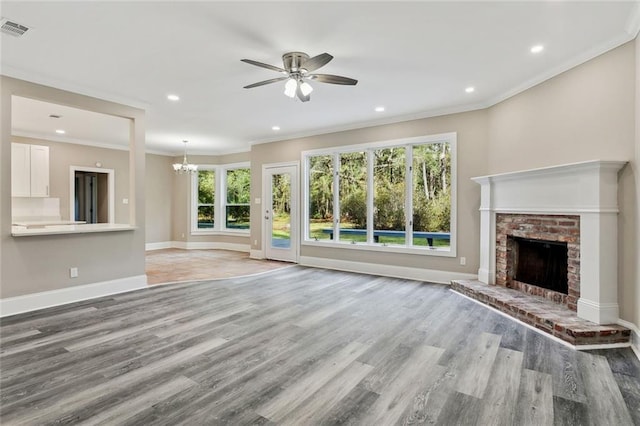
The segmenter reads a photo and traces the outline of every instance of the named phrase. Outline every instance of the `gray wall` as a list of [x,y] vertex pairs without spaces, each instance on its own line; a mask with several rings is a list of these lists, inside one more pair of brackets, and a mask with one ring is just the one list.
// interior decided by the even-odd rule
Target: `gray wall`
[[[637,36],[635,40],[635,86],[636,92],[635,115],[635,161],[632,165],[631,169],[635,178],[635,241],[634,246],[628,256],[630,262],[635,263],[635,277],[624,288],[631,287],[630,291],[632,300],[630,308],[634,313],[630,319],[636,326],[640,326],[640,40]],[[636,342],[636,347],[640,346],[640,342]],[[628,317],[627,313],[625,308],[625,318]],[[635,297],[632,296],[635,292]]]
[[[145,138],[144,111],[137,109],[11,78],[1,76],[0,82],[0,297],[4,298],[95,283],[140,276],[145,274],[144,252],[145,214],[144,180],[145,166],[144,142]],[[11,237],[11,99],[12,95],[36,99],[88,110],[132,119],[132,133],[129,157],[129,219],[138,229],[122,232],[49,236]],[[79,278],[69,279],[69,269],[72,265],[79,268]]]
[[173,188],[173,178],[174,172],[172,167],[173,161],[173,157],[151,154],[146,154],[146,171],[145,180],[146,202],[146,243],[158,243],[171,241],[172,215],[172,205],[174,201],[172,196]]

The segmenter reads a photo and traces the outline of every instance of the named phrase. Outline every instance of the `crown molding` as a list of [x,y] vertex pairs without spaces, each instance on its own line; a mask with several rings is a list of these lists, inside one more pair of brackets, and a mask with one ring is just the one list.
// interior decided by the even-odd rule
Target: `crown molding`
[[531,79],[506,91],[501,94],[490,99],[486,103],[487,108],[493,106],[535,86],[601,55],[636,38],[625,32],[614,38],[592,48],[566,61],[559,66],[542,73]]
[[2,64],[0,70],[0,74],[9,77],[59,89],[116,103],[140,109],[147,110],[150,108],[150,104],[138,99],[128,98],[124,96],[76,84],[72,82],[51,77],[38,72],[28,71],[15,67],[9,64]]
[[640,30],[640,1],[635,1],[634,10],[630,14],[625,27],[626,32],[633,38],[637,37]]
[[129,147],[118,144],[112,144],[88,140],[52,135],[44,135],[36,132],[32,132],[16,130],[12,130],[11,135],[15,136],[36,139],[55,142],[90,146],[100,148],[129,151]]

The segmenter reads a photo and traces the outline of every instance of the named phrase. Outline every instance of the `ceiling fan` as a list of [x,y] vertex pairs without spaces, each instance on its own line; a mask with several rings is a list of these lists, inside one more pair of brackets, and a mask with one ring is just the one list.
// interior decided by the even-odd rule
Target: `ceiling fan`
[[344,85],[357,85],[357,80],[350,78],[341,76],[326,74],[315,74],[314,71],[325,65],[333,59],[333,56],[327,53],[323,53],[311,58],[306,53],[300,52],[289,52],[282,56],[283,64],[283,68],[248,59],[241,59],[241,61],[250,64],[278,72],[285,75],[284,76],[267,80],[244,86],[245,90],[251,88],[286,80],[285,89],[285,94],[293,99],[296,95],[302,102],[306,102],[310,100],[310,94],[313,89],[308,81],[315,81],[325,83]]

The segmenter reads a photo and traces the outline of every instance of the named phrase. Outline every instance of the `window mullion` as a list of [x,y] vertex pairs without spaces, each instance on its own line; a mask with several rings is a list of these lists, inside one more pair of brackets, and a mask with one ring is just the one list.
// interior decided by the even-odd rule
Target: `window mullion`
[[199,171],[191,175],[190,184],[191,200],[190,204],[191,208],[189,213],[191,217],[191,232],[198,230],[198,208],[199,204],[198,193],[198,185],[199,183],[198,176]]
[[225,188],[225,183],[223,178],[224,170],[216,166],[215,171],[214,200],[214,229],[219,231],[223,229],[222,223],[223,221],[224,204],[226,203]]
[[408,247],[413,245],[413,201],[412,197],[413,189],[413,151],[412,146],[407,146],[405,149],[405,231],[406,238],[405,243]]

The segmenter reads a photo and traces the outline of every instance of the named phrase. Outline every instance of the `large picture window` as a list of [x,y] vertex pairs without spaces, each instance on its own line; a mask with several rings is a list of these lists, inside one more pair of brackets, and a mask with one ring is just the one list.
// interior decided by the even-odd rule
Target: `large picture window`
[[386,143],[377,143],[328,150],[311,151],[303,153],[305,169],[305,186],[304,193],[306,204],[305,244],[325,244],[376,250],[411,251],[447,256],[455,256],[455,132]]
[[250,169],[247,163],[217,166],[200,165],[197,174],[193,175],[192,186],[192,233],[197,234],[213,233],[226,231],[231,232],[248,232],[250,224]]

